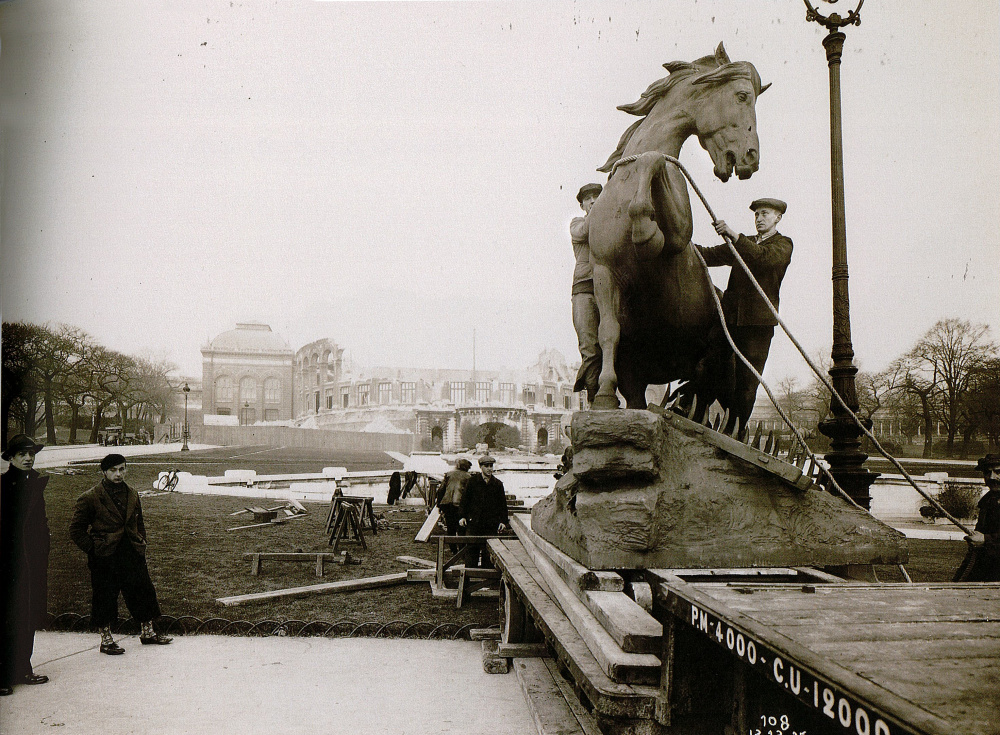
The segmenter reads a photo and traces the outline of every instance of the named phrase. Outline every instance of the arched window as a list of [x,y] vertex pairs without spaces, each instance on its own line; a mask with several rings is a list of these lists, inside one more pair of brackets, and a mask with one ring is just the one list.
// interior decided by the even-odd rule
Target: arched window
[[222,375],[216,378],[216,402],[231,402],[233,399],[233,385],[231,377],[227,375]]
[[246,403],[255,404],[257,400],[257,384],[255,378],[247,376],[241,379],[239,386],[241,403]]
[[280,403],[281,399],[281,384],[279,379],[272,377],[265,380],[264,385],[264,397],[266,403]]
[[543,427],[538,430],[537,435],[537,442],[539,447],[543,447],[547,446],[548,442],[548,433],[547,429]]

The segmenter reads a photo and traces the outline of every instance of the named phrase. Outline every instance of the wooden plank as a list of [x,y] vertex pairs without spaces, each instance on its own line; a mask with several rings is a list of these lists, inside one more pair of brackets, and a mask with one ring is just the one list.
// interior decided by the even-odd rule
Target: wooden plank
[[542,660],[571,710],[579,723],[585,735],[603,735],[600,730],[595,719],[581,704],[576,693],[563,676],[556,661],[550,658]]
[[591,570],[580,564],[532,531],[525,520],[517,516],[511,519],[511,526],[523,543],[526,541],[543,551],[554,565],[562,578],[571,586],[581,591],[594,590],[620,592],[624,589],[624,579],[615,572]]
[[536,728],[537,735],[583,735],[584,731],[545,664],[539,659],[519,659],[514,662],[515,672]]
[[505,643],[501,642],[498,649],[498,654],[510,658],[541,658],[552,657],[544,643]]
[[492,640],[500,640],[502,635],[500,628],[478,628],[474,629],[470,629],[469,633],[471,641]]
[[525,549],[531,557],[537,570],[546,581],[556,600],[611,679],[627,683],[656,684],[659,678],[660,660],[653,654],[624,652],[559,574],[555,566],[541,550],[519,537]]
[[415,537],[414,541],[423,543],[427,541],[434,530],[440,516],[440,509],[436,505],[430,512]]
[[220,598],[216,601],[226,606],[233,606],[251,602],[274,599],[296,597],[338,592],[344,592],[385,587],[407,583],[407,572],[398,573],[365,578],[327,583]]
[[339,562],[342,557],[343,553],[321,552],[248,552],[243,554],[243,559],[252,559],[256,557],[262,560],[287,561],[313,561],[318,556],[332,562]]
[[395,560],[406,564],[435,569],[437,563],[434,561],[412,556],[405,555],[401,555],[394,558]]
[[[420,582],[424,581],[432,583],[436,583],[436,570],[432,569],[410,569],[406,571],[408,581],[415,582]],[[460,571],[459,569],[447,569],[444,574],[444,582],[452,582],[457,579]]]
[[623,592],[588,591],[584,593],[586,597],[586,605],[609,634],[624,651],[632,653],[646,653],[659,654],[662,649],[662,624]]

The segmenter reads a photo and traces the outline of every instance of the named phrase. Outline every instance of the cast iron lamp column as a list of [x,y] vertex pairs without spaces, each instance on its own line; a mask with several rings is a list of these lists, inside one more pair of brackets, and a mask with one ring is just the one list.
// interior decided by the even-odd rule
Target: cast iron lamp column
[[188,395],[190,391],[189,385],[185,383],[182,390],[183,390],[185,400],[184,413],[184,422],[182,436],[182,444],[181,451],[189,451],[189,447],[188,445],[190,434],[189,435],[188,412]]
[[[829,67],[832,206],[832,237],[833,329],[832,366],[829,371],[832,385],[852,412],[856,413],[859,407],[855,377],[858,371],[853,362],[854,354],[851,338],[848,276],[841,110],[840,67],[845,35],[839,28],[850,25],[860,25],[859,13],[864,0],[844,18],[836,13],[824,18],[808,0],[804,0],[807,9],[806,20],[819,22],[830,32],[823,41]],[[870,510],[871,500],[869,489],[879,473],[870,472],[863,465],[868,456],[860,450],[862,431],[837,400],[831,399],[831,417],[819,423],[819,430],[831,440],[831,451],[825,455],[831,473],[841,487],[862,507]]]

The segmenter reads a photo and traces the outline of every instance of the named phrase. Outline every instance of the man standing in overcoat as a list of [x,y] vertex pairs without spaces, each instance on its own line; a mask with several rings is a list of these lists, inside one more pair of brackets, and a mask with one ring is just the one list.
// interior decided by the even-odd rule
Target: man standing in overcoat
[[[469,535],[478,536],[488,536],[505,533],[509,526],[509,514],[504,484],[493,475],[495,460],[491,455],[483,455],[478,462],[482,473],[473,474],[468,483],[462,500],[460,526],[466,529]],[[489,563],[489,555],[484,547],[470,552],[469,566],[479,566]]]
[[165,645],[173,639],[155,632],[152,621],[161,615],[155,590],[148,571],[145,556],[147,540],[138,493],[125,483],[126,458],[119,454],[109,454],[100,463],[103,478],[100,483],[87,491],[78,499],[70,526],[70,538],[87,554],[92,584],[92,624],[101,631],[100,653],[119,656],[125,651],[112,639],[111,626],[118,618],[118,599],[120,594],[133,618],[141,625],[140,642],[144,644]]
[[[721,299],[726,324],[737,348],[760,374],[764,368],[777,320],[733,255],[727,244],[713,247],[698,247],[708,266],[732,266],[727,287]],[[791,260],[793,245],[792,240],[777,231],[777,226],[787,209],[787,204],[779,199],[763,198],[753,201],[749,208],[754,212],[757,235],[752,237],[737,233],[722,220],[715,223],[715,229],[721,235],[730,237],[737,251],[777,311],[779,303],[779,288]],[[759,381],[740,359],[735,358],[729,383],[734,391],[730,405],[730,424],[726,429],[731,432],[737,419],[743,427],[753,411]],[[722,354],[732,355],[724,336],[720,333],[718,337],[723,345]]]
[[[446,473],[439,488],[436,501],[441,513],[444,518],[448,536],[464,535],[464,531],[460,526],[462,500],[471,477],[469,471],[472,462],[465,458],[459,458],[456,463],[456,469]],[[452,553],[457,552],[457,545],[451,544]]]
[[31,662],[35,630],[46,623],[47,573],[50,539],[43,493],[48,480],[33,469],[36,454],[43,448],[24,433],[11,438],[1,457],[10,462],[10,467],[0,480],[0,695],[11,695],[15,684],[45,684],[49,677],[34,674]]

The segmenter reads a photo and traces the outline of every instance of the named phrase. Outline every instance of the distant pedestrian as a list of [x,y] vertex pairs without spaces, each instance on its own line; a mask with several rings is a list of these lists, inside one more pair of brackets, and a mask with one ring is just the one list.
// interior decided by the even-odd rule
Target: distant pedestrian
[[399,498],[401,493],[402,480],[400,472],[394,471],[391,475],[389,481],[388,486],[387,505],[394,505]]
[[125,651],[112,639],[111,626],[118,618],[118,597],[122,596],[131,615],[141,626],[140,640],[141,644],[166,645],[173,639],[155,632],[152,621],[161,615],[156,593],[148,571],[145,557],[147,539],[138,492],[125,483],[127,468],[125,457],[119,454],[109,454],[100,462],[103,480],[78,498],[70,528],[70,538],[87,554],[92,584],[92,624],[100,630],[101,640],[100,653],[119,656]]
[[[456,462],[456,469],[446,473],[438,491],[436,502],[445,521],[448,536],[464,535],[464,530],[460,525],[462,501],[468,484],[471,478],[469,471],[472,463],[466,458],[459,458]],[[451,544],[452,553],[456,553],[458,549],[457,545]]]
[[983,474],[988,490],[978,503],[979,512],[975,530],[965,539],[969,545],[969,553],[956,575],[955,582],[1000,582],[1000,454],[988,454],[978,461],[977,467]]
[[47,573],[50,539],[43,494],[48,480],[33,469],[36,454],[44,447],[24,434],[18,434],[10,439],[2,457],[10,462],[10,467],[0,480],[0,695],[11,695],[15,684],[45,684],[49,677],[34,674],[31,662],[35,630],[46,623]]
[[[478,461],[481,471],[471,476],[462,500],[460,526],[466,529],[468,535],[481,536],[491,536],[506,533],[509,527],[509,515],[504,484],[493,475],[495,460],[492,456],[484,455]],[[470,552],[469,566],[491,566],[488,553],[485,548],[478,548]]]

